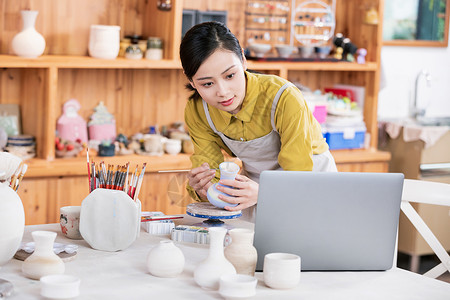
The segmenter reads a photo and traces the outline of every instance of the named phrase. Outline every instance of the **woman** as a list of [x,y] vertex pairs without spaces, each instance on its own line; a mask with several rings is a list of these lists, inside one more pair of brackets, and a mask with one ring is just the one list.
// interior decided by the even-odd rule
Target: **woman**
[[[222,150],[233,156],[239,157],[243,164],[243,175],[238,175],[234,181],[225,180],[221,183],[234,188],[217,187],[223,192],[234,197],[219,196],[220,200],[239,205],[224,208],[231,211],[254,207],[257,202],[259,174],[264,170],[335,171],[335,162],[322,135],[320,126],[311,113],[300,91],[291,82],[274,75],[253,74],[247,71],[246,60],[239,42],[226,26],[217,22],[206,22],[195,26],[186,33],[180,45],[180,56],[184,72],[189,81],[188,85],[194,92],[185,108],[185,120],[194,145],[194,153],[191,157],[193,169],[188,173],[188,191],[195,200],[206,200],[206,191],[217,179],[215,170],[224,159]],[[254,210],[245,210],[250,220]]]

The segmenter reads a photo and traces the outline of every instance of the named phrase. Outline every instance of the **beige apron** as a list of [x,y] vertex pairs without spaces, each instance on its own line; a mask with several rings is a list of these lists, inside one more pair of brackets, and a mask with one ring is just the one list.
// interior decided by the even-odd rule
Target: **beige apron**
[[[243,174],[258,183],[260,174],[264,170],[283,170],[278,163],[278,157],[281,147],[280,137],[275,127],[275,113],[278,102],[284,90],[294,84],[288,83],[282,86],[274,97],[271,112],[271,122],[273,130],[269,134],[252,140],[246,141],[234,140],[229,138],[217,130],[210,116],[207,104],[204,100],[203,105],[207,120],[209,125],[214,132],[219,135],[223,141],[234,154],[242,161],[243,167]],[[337,171],[334,160],[329,151],[317,155],[313,155],[313,171],[330,172]],[[256,205],[247,209],[243,210],[243,219],[254,222]]]

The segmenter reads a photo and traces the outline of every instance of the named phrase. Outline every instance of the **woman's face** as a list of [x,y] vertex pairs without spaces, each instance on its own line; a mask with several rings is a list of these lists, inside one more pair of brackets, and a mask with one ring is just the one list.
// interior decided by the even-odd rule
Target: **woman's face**
[[210,105],[224,111],[235,114],[239,111],[246,93],[246,80],[244,71],[246,68],[246,61],[242,62],[236,54],[230,51],[221,49],[217,50],[205,60],[199,68],[197,72],[192,78],[191,84],[198,92],[204,101]]

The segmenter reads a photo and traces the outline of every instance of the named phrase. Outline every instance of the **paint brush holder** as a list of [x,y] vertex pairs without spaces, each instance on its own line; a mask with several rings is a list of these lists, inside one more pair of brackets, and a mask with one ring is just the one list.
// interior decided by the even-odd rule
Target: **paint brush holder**
[[141,203],[138,199],[135,201],[123,191],[98,188],[93,191],[82,201],[80,217],[80,232],[85,241],[94,249],[105,251],[117,251],[126,249],[136,240],[140,233]]

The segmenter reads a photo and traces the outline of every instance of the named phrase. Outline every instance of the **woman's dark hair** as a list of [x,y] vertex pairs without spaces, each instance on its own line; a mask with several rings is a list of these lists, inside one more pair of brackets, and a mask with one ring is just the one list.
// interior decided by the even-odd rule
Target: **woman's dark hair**
[[[180,47],[180,57],[185,76],[191,81],[201,65],[212,53],[218,49],[222,49],[230,51],[236,54],[242,62],[243,59],[242,49],[237,39],[225,25],[219,22],[204,22],[206,23],[197,24],[189,30],[187,32],[182,40]],[[199,94],[196,92],[189,98],[199,98]],[[190,84],[187,84],[187,89],[194,90]]]

